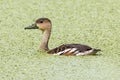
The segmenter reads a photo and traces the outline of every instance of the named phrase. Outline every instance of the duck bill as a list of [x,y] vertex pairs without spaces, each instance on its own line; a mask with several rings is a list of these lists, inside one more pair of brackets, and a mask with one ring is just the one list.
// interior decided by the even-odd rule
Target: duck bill
[[38,27],[34,24],[33,24],[29,26],[24,28],[25,29],[38,29]]

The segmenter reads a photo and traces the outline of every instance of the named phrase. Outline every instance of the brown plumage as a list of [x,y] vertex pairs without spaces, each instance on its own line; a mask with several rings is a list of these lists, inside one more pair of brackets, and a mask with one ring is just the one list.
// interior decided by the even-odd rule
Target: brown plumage
[[40,47],[40,49],[42,49],[48,52],[48,54],[60,55],[64,55],[68,56],[72,55],[72,56],[87,55],[93,55],[97,53],[97,52],[102,50],[99,49],[95,49],[90,47],[86,45],[78,44],[66,44],[60,45],[60,46],[50,50],[49,51],[48,44],[51,32],[52,26],[51,20],[47,18],[40,18],[36,20],[35,24],[32,24],[32,25],[25,28],[26,29],[39,29],[43,31],[43,36],[42,41]]

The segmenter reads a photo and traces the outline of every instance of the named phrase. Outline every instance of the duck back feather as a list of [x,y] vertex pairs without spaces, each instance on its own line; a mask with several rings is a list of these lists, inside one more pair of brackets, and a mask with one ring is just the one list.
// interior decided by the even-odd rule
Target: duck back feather
[[60,55],[66,55],[67,56],[72,55],[76,56],[81,55],[88,55],[95,54],[99,51],[102,51],[99,49],[94,49],[86,45],[78,44],[64,44],[60,46],[55,48],[48,51],[49,54]]

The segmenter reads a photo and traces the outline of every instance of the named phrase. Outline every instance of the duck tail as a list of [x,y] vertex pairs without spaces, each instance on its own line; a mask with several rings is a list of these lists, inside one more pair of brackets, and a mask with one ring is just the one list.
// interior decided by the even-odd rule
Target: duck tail
[[100,49],[95,49],[93,50],[98,52],[99,51],[103,51]]

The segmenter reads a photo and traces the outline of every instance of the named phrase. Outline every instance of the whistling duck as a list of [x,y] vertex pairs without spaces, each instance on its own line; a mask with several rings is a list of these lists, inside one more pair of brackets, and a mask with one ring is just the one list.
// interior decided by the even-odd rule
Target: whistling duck
[[42,41],[40,47],[40,49],[47,51],[47,53],[57,55],[66,55],[67,56],[72,55],[76,56],[83,55],[93,55],[97,53],[97,52],[102,50],[98,49],[92,48],[86,45],[78,44],[66,44],[60,45],[60,46],[53,49],[49,50],[48,45],[49,39],[51,34],[52,24],[50,19],[46,18],[40,18],[36,20],[35,24],[33,24],[27,27],[24,28],[27,29],[39,29],[43,32],[43,36]]

